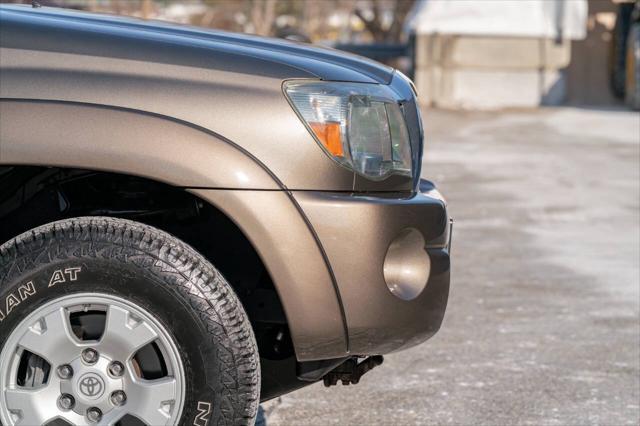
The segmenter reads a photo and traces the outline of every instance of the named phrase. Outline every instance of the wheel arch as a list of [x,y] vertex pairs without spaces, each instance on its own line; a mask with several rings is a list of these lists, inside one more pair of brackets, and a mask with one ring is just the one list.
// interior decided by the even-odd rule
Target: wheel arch
[[[85,172],[131,179],[158,185],[177,193],[187,194],[225,217],[250,243],[268,272],[284,309],[298,361],[343,357],[348,350],[343,313],[331,272],[323,256],[322,250],[304,216],[283,186],[259,161],[222,136],[171,118],[137,111],[102,106],[61,102],[14,100],[0,100],[0,168],[4,165],[17,169],[40,168],[44,171]],[[105,213],[99,207],[94,213]]]

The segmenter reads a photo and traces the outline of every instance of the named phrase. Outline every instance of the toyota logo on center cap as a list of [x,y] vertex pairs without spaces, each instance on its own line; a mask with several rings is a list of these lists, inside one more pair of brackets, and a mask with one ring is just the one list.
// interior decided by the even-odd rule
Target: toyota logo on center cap
[[105,386],[104,382],[102,378],[96,374],[92,373],[88,373],[81,377],[78,385],[80,393],[89,398],[95,399],[100,397],[104,392]]

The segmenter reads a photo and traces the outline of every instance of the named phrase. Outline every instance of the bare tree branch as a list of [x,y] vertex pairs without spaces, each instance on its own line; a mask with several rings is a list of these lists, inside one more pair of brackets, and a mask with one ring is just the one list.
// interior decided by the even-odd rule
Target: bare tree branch
[[[384,42],[391,43],[400,41],[404,22],[409,12],[413,6],[415,0],[397,0],[392,3],[384,0],[374,0],[371,11],[374,16],[370,19],[366,19],[365,15],[359,7],[355,9],[354,13],[363,23],[366,29],[372,36],[376,42]],[[383,10],[385,5],[393,4],[393,19],[391,25],[386,30],[383,26]]]
[[253,0],[251,10],[251,20],[256,34],[266,36],[272,35],[272,33],[276,17],[276,6],[277,0]]

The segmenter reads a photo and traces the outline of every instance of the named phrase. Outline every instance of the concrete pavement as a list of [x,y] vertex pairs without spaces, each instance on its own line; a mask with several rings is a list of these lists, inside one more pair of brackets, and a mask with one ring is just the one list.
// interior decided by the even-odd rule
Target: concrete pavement
[[454,229],[452,287],[448,310],[442,329],[431,341],[410,350],[387,356],[383,366],[366,375],[358,386],[325,388],[319,383],[266,404],[269,426],[305,424],[309,425],[508,424],[603,424],[608,425],[639,424],[640,414],[640,115],[631,112],[561,108],[495,113],[473,113],[425,111],[427,138],[423,176],[436,182],[449,201],[456,224]]

